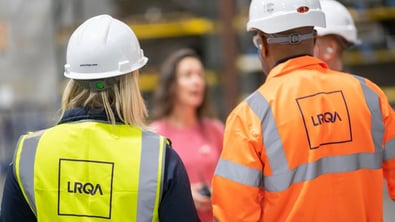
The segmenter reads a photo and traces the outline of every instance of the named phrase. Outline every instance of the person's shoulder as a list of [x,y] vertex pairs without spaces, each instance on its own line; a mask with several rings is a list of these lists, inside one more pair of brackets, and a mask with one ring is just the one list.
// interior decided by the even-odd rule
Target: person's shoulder
[[166,124],[165,119],[160,119],[152,121],[149,125],[149,128],[155,132],[159,132],[164,128]]
[[208,127],[211,128],[213,128],[219,131],[223,131],[224,129],[224,123],[220,120],[216,118],[212,118],[204,117],[203,120],[203,124]]
[[361,83],[366,85],[371,86],[378,89],[380,88],[376,83],[369,79],[365,77],[355,73],[341,72],[339,73],[341,73],[358,80]]
[[223,125],[222,121],[217,118],[203,117],[202,119],[204,124],[207,125]]
[[49,130],[50,130],[55,127],[49,127],[51,128],[44,129],[33,131],[29,131],[24,133],[19,136],[18,142],[19,142],[26,139],[33,138],[40,138],[43,134]]
[[164,137],[166,139],[168,138],[162,134],[159,132],[158,132],[151,127],[147,127],[149,128],[145,128],[143,131],[143,134],[144,132],[145,136],[154,137]]

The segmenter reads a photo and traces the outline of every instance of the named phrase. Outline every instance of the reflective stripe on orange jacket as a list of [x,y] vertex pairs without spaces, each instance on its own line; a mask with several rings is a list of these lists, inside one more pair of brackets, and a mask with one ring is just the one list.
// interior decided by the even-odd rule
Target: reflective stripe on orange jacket
[[234,109],[227,119],[224,140],[224,146],[213,181],[213,207],[215,216],[219,222],[246,221],[315,221],[357,222],[372,221],[383,221],[383,172],[387,180],[391,197],[395,200],[395,115],[384,94],[375,84],[361,77],[329,70],[323,62],[310,56],[302,56],[287,61],[276,66],[269,74],[264,84]]

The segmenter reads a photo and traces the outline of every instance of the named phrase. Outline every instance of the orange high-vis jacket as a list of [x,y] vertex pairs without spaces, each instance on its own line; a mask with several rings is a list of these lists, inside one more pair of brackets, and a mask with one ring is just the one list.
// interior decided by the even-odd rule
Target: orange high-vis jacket
[[395,200],[395,115],[385,95],[379,87],[370,81],[361,77],[328,69],[325,63],[311,56],[302,56],[290,59],[274,67],[268,75],[264,84],[237,106],[227,118],[224,139],[224,147],[212,182],[213,190],[213,209],[216,220],[220,222],[254,222],[258,221],[271,222],[383,222],[383,174],[386,180],[391,198]]

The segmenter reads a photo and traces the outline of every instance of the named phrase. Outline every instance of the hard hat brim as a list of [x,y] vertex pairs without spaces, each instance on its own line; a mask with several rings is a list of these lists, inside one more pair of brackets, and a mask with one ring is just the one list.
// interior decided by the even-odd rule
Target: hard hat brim
[[80,80],[84,80],[103,79],[110,78],[123,75],[137,70],[141,68],[146,65],[148,61],[148,57],[142,57],[138,62],[132,65],[128,65],[127,67],[123,66],[122,68],[121,65],[118,69],[106,72],[99,72],[101,73],[94,72],[90,72],[92,73],[86,72],[82,73],[70,71],[69,69],[69,65],[67,64],[65,65],[65,69],[64,76],[71,79]]

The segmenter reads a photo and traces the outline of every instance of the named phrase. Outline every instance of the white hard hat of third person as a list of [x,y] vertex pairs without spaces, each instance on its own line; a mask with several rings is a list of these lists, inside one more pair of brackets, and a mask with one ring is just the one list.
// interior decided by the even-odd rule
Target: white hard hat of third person
[[353,19],[350,13],[346,7],[340,3],[334,0],[321,0],[321,7],[324,13],[325,13],[327,25],[326,28],[316,28],[318,36],[321,36],[325,35],[332,34],[338,35],[342,37],[347,41],[352,44],[359,44],[361,41],[357,37],[357,30],[354,23]]
[[64,73],[65,77],[77,80],[83,80],[104,79],[118,76],[132,72],[141,68],[147,63],[148,59],[144,55],[136,36],[130,27],[124,23],[107,15],[99,15],[87,20],[78,27],[72,34],[69,40],[67,48],[67,62]]
[[252,0],[249,10],[249,19],[247,25],[247,31],[258,30],[268,34],[277,33],[296,28],[310,26],[316,26],[325,27],[325,16],[321,9],[319,0]]

